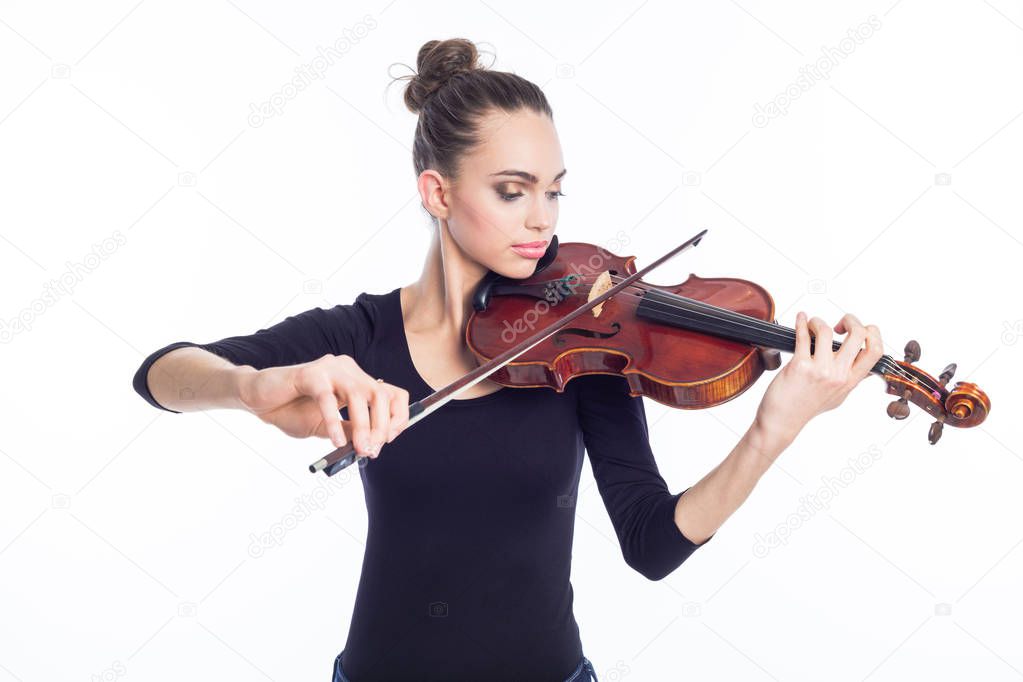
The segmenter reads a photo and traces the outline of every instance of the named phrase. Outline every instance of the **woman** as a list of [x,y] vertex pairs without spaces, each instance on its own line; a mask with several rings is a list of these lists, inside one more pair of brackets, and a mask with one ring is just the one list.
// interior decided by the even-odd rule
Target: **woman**
[[[408,423],[408,405],[477,366],[463,339],[474,287],[489,270],[514,278],[528,277],[554,234],[565,169],[549,103],[539,87],[517,75],[480,68],[473,43],[456,38],[423,44],[404,96],[408,108],[419,116],[412,153],[422,204],[434,219],[432,242],[418,281],[382,294],[361,293],[352,304],[306,311],[251,335],[230,337],[210,344],[176,342],[151,354],[135,375],[134,388],[154,406],[175,412],[227,407],[246,410],[292,436],[329,438],[337,447],[352,439],[359,455],[378,461],[360,468],[368,511],[368,538],[348,640],[335,661],[333,680],[584,680],[597,678],[582,650],[569,581],[575,498],[585,450],[627,564],[650,580],[662,579],[705,543],[748,496],[758,479],[811,418],[838,405],[882,355],[880,331],[846,314],[833,330],[849,334],[838,352],[832,352],[832,331],[821,319],[797,315],[795,354],[773,379],[748,430],[721,463],[684,493],[671,493],[659,473],[650,447],[642,398],[630,397],[623,377],[602,373],[575,378],[560,392],[544,389],[509,389],[485,379],[396,439]],[[810,331],[816,336],[816,354],[809,352]]]

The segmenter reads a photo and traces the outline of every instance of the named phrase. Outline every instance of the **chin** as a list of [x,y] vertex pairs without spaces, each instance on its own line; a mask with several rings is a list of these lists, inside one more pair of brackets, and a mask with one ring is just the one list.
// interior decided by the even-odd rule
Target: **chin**
[[538,261],[525,259],[513,254],[513,261],[510,262],[506,261],[498,266],[489,268],[493,271],[505,277],[513,279],[525,279],[531,276],[535,272],[536,266]]

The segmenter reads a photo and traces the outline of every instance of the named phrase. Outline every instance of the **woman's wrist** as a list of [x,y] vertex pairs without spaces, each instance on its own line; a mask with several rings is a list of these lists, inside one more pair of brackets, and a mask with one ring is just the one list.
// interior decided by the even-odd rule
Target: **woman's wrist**
[[757,417],[749,428],[747,434],[750,446],[757,455],[772,462],[792,443],[799,431],[798,429],[794,431],[778,427],[776,423],[767,422]]
[[233,366],[228,371],[228,380],[234,408],[249,411],[251,402],[252,388],[255,378],[259,371],[253,367],[248,365]]

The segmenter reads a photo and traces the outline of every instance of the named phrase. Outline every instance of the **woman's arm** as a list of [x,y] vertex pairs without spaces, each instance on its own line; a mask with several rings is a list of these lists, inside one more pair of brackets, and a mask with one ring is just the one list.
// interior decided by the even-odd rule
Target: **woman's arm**
[[630,396],[628,383],[625,377],[603,374],[576,377],[570,384],[577,390],[579,423],[597,487],[615,531],[625,563],[649,580],[660,580],[679,567],[699,546],[679,530],[675,515],[680,493],[671,493],[660,473],[650,446],[648,424],[642,398]]
[[[366,348],[373,322],[361,299],[354,304],[336,306],[329,310],[316,308],[294,315],[270,327],[251,334],[228,337],[211,343],[175,342],[150,354],[134,374],[133,388],[154,407],[173,412],[197,411],[216,408],[235,408],[249,411],[266,423],[274,425],[289,436],[329,438],[337,448],[352,440],[359,455],[373,457],[408,424],[408,393],[403,389],[372,378],[359,367],[353,356]],[[350,420],[341,420],[340,407],[348,408]]]
[[[697,544],[704,543],[747,498],[761,477],[810,419],[841,404],[850,391],[867,376],[884,351],[879,329],[873,325],[864,326],[851,314],[846,314],[833,330],[848,334],[838,352],[832,352],[832,330],[820,318],[814,317],[807,323],[805,313],[799,312],[796,323],[796,344],[793,357],[779,372],[765,393],[753,423],[725,459],[679,498],[675,510],[675,522],[681,532]],[[809,349],[809,329],[814,330],[815,346],[812,356]]]
[[305,363],[327,355],[354,355],[364,347],[369,322],[357,302],[353,305],[338,305],[328,310],[316,308],[290,316],[274,325],[251,334],[238,335],[203,344],[186,341],[172,343],[151,353],[138,368],[133,379],[133,388],[154,407],[174,412],[193,411],[215,408],[241,408],[239,380],[254,370]]
[[724,460],[681,495],[676,505],[675,520],[680,531],[698,545],[706,542],[735,510],[746,500],[761,477],[790,442],[780,437],[768,434],[760,423],[755,421]]
[[188,412],[219,408],[244,409],[244,405],[240,398],[240,387],[243,376],[257,371],[254,367],[247,365],[235,365],[224,358],[195,346],[181,346],[161,354],[150,366],[145,378],[150,395],[161,406],[169,411]]

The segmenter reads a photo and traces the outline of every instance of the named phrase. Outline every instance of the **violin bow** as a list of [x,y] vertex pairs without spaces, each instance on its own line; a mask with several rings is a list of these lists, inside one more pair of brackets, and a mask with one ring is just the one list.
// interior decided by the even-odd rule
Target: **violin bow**
[[[409,405],[409,418],[406,429],[441,407],[462,392],[482,381],[514,359],[550,337],[575,319],[597,306],[676,255],[698,244],[706,233],[706,228],[648,265],[625,278],[599,295],[589,300],[573,311],[514,346],[501,353],[450,384]],[[350,441],[308,466],[311,473],[322,471],[328,476],[332,476],[356,461],[357,457],[354,445]],[[566,283],[568,287],[574,286]]]

